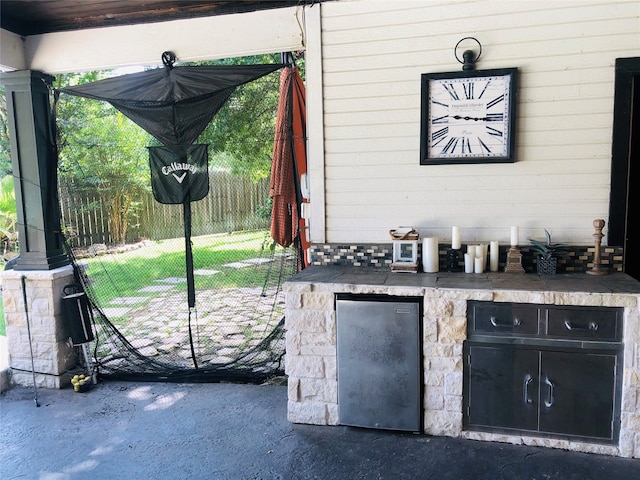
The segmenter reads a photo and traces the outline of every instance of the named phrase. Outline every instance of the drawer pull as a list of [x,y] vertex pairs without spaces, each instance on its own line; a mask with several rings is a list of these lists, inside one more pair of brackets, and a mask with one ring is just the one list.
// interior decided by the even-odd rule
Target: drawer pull
[[549,386],[549,396],[548,400],[545,400],[544,405],[545,403],[545,407],[549,408],[553,405],[554,401],[554,385],[548,377],[545,380],[545,384]]
[[493,316],[490,317],[490,322],[495,328],[516,327],[520,326],[521,322],[518,318],[515,318],[511,321],[503,322],[505,321],[499,321]]
[[525,404],[532,404],[533,402],[529,394],[529,386],[533,381],[533,379],[530,374],[526,374],[524,380],[523,392],[524,400]]
[[567,330],[572,331],[590,331],[594,332],[598,330],[598,324],[595,322],[589,322],[588,325],[584,326],[580,326],[574,325],[571,321],[567,320],[565,320],[564,324]]

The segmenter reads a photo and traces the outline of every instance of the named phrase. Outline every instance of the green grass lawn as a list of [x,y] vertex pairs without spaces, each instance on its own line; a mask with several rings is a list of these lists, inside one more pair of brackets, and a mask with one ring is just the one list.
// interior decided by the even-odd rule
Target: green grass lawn
[[[103,303],[117,297],[135,296],[140,288],[154,284],[159,279],[171,277],[182,278],[186,276],[185,252],[185,239],[172,239],[155,242],[150,246],[118,254],[100,256],[80,260],[88,265],[88,275],[91,280],[94,293]],[[216,276],[216,287],[258,286],[263,280],[260,275],[247,276],[246,270],[225,267],[225,264],[260,257],[270,256],[271,239],[266,231],[259,231],[217,235],[210,235],[191,238],[194,263],[194,269],[207,269],[220,271]],[[186,281],[174,286],[186,290]],[[200,279],[196,277],[196,289]]]
[[[136,296],[139,289],[156,283],[158,279],[170,277],[182,278],[186,276],[184,239],[180,238],[155,242],[150,246],[117,254],[100,256],[79,260],[87,265],[93,291],[104,305],[115,297]],[[192,237],[194,269],[207,269],[220,271],[215,276],[215,288],[260,286],[264,281],[264,272],[269,266],[259,266],[251,269],[251,275],[247,275],[247,269],[225,267],[225,264],[251,259],[270,256],[271,239],[266,231],[255,231],[226,234]],[[6,336],[3,305],[0,300],[0,335]],[[196,290],[206,287],[199,282],[211,281],[195,277]],[[175,285],[176,289],[186,291],[187,287],[185,281]]]

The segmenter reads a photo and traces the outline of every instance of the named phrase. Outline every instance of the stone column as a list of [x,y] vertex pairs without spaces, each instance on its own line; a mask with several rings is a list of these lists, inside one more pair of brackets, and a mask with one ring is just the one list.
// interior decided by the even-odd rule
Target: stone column
[[12,164],[18,221],[18,235],[20,247],[20,254],[15,263],[15,270],[47,270],[61,267],[70,263],[63,249],[60,227],[60,216],[57,189],[57,154],[53,121],[50,104],[50,88],[52,77],[39,72],[26,70],[22,71],[0,73],[0,81],[5,87]]
[[[52,76],[35,71],[0,72],[0,82],[5,86],[12,164],[15,186],[20,254],[14,265],[14,270],[3,271],[3,296],[11,381],[16,384],[33,386],[33,371],[37,372],[36,385],[40,387],[59,388],[67,383],[66,370],[76,364],[73,345],[67,344],[68,332],[62,313],[62,288],[73,281],[73,271],[68,258],[63,250],[57,192],[57,153],[55,143],[55,131],[50,104]],[[22,284],[23,276],[25,281],[26,311]]]
[[[32,369],[32,351],[36,387],[61,388],[68,385],[70,380],[67,371],[77,365],[77,356],[70,340],[69,320],[64,317],[62,304],[63,288],[74,281],[73,270],[71,264],[57,269],[42,271],[29,271],[7,270],[2,272],[2,299],[4,304],[9,365],[12,384],[32,387],[34,383]],[[25,311],[24,296],[25,292],[27,310]],[[23,289],[22,276],[26,288]]]

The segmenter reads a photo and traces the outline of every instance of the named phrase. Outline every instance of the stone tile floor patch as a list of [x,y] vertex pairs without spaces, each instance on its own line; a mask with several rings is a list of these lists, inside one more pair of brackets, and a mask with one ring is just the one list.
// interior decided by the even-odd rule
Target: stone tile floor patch
[[175,284],[187,281],[186,277],[166,277],[168,278],[160,279],[156,280],[156,282],[170,284]]
[[174,285],[154,285],[150,286],[144,287],[138,290],[140,292],[159,292],[168,291],[172,289]]
[[243,268],[259,264],[273,262],[273,259],[269,258],[256,258],[254,259],[249,259],[242,261],[225,264],[222,266],[233,268]]
[[195,275],[201,275],[203,276],[214,275],[221,272],[219,270],[201,269],[197,269],[193,271]]
[[244,261],[244,263],[255,264],[262,264],[266,263],[273,262],[273,259],[269,258],[256,258],[252,259],[249,259]]
[[149,299],[148,297],[117,297],[108,302],[112,305],[133,305],[144,302],[145,301]]
[[232,263],[225,264],[222,266],[230,268],[234,268],[238,269],[248,267],[252,265],[244,262],[234,262]]

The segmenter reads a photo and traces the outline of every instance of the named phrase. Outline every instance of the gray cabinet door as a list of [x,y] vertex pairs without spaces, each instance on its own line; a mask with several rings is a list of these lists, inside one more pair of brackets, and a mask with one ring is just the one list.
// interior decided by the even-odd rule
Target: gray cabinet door
[[417,432],[421,432],[421,365],[420,304],[416,302],[397,302],[361,300],[338,300],[336,302],[337,341],[338,414],[340,424],[354,426]]
[[538,382],[539,360],[539,351],[521,349],[505,346],[477,345],[467,345],[466,359],[467,369],[465,383],[466,391],[464,396],[467,410],[466,426],[477,427],[491,427],[524,430],[538,430],[538,404],[539,386]]
[[543,351],[541,363],[540,391],[540,430],[544,432],[568,434],[584,437],[591,437],[601,439],[614,439],[614,406],[617,357],[615,353],[606,354],[562,352],[549,352]]

